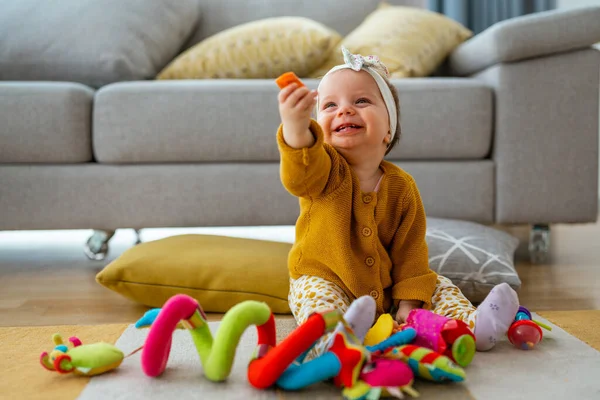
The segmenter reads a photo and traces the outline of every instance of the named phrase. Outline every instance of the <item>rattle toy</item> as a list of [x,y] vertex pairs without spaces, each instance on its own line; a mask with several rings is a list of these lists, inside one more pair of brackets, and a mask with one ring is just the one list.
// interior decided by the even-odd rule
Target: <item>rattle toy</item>
[[525,350],[531,350],[543,339],[543,332],[540,326],[547,330],[551,331],[551,327],[533,319],[530,312],[527,308],[520,306],[513,322],[509,328],[507,335],[510,342],[516,347]]
[[73,373],[80,376],[92,376],[102,374],[119,367],[125,357],[123,353],[112,344],[102,342],[98,343],[83,345],[81,341],[76,337],[70,337],[69,341],[72,345],[71,349],[64,343],[61,335],[57,333],[52,336],[55,347],[50,353],[44,351],[40,356],[40,362],[43,367],[50,371],[55,371],[61,374]]
[[296,83],[299,87],[305,86],[304,84],[298,77],[294,72],[286,72],[278,77],[275,81],[281,90],[282,89],[292,83]]
[[[216,382],[225,380],[229,376],[234,359],[236,349],[242,334],[246,328],[253,324],[258,326],[268,324],[275,325],[270,309],[266,303],[254,301],[244,301],[231,308],[224,316],[214,338],[210,330],[206,316],[199,303],[190,296],[179,294],[170,298],[160,311],[150,310],[135,326],[151,326],[141,356],[141,364],[143,372],[149,377],[156,377],[162,374],[166,367],[170,352],[172,340],[172,334],[180,322],[190,333],[203,367],[203,372],[206,378]],[[271,336],[262,339],[272,343],[275,339],[274,330]],[[259,328],[259,340],[261,339]]]
[[403,329],[410,327],[416,329],[416,336],[413,344],[431,349],[438,353],[445,355],[462,367],[468,366],[471,362],[475,354],[476,349],[475,342],[475,337],[468,325],[461,321],[448,318],[424,309],[414,309],[410,311]]

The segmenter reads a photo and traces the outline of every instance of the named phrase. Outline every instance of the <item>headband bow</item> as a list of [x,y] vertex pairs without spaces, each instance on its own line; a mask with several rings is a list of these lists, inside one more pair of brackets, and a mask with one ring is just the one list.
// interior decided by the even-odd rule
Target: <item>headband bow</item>
[[368,68],[369,67],[375,69],[379,73],[389,79],[389,72],[386,66],[381,62],[377,56],[373,55],[363,56],[359,54],[352,54],[346,47],[342,46],[342,51],[345,64],[355,71],[359,71],[364,68]]

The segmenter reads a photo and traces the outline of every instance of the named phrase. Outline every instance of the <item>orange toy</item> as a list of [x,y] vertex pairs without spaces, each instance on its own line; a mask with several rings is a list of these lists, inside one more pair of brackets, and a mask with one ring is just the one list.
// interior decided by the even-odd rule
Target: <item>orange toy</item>
[[302,82],[297,76],[294,72],[286,72],[278,77],[275,81],[281,90],[282,89],[292,83],[296,83],[299,87],[305,86]]

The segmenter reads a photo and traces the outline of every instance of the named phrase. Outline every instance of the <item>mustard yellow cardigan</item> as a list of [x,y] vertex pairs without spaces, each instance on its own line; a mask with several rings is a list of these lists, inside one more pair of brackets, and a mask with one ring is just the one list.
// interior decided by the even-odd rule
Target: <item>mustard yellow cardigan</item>
[[281,157],[280,174],[283,185],[291,194],[299,198],[300,214],[296,224],[296,239],[290,252],[288,262],[290,276],[295,279],[303,275],[317,276],[337,284],[351,299],[370,294],[376,301],[378,315],[389,312],[393,304],[402,299],[424,301],[424,308],[430,308],[438,275],[428,267],[428,248],[425,240],[426,220],[421,198],[414,180],[407,172],[384,160],[381,165],[384,175],[377,192],[362,192],[358,178],[343,157],[331,146],[325,143],[323,133],[318,123],[312,119],[310,129],[317,140],[312,147],[300,149],[291,148],[285,142],[281,125],[277,133],[277,142]]

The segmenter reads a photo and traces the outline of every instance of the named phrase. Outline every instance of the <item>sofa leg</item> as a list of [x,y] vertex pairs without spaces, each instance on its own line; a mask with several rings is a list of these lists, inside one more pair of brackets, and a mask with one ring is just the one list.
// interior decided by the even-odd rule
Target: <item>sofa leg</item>
[[136,238],[135,245],[139,244],[143,241],[141,241],[141,236],[140,229],[135,229],[134,231],[136,236],[134,237]]
[[545,262],[548,258],[550,245],[550,229],[549,225],[543,224],[536,224],[531,227],[529,238],[529,254],[531,263],[538,264]]
[[94,230],[93,234],[90,237],[87,241],[84,246],[84,252],[89,259],[97,261],[103,260],[106,256],[108,252],[108,242],[114,235],[115,231]]

